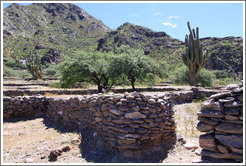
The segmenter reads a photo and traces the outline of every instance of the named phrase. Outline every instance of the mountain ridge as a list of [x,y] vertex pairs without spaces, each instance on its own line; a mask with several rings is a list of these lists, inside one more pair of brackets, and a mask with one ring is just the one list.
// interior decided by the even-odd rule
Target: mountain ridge
[[[185,48],[184,42],[173,38],[165,32],[156,32],[148,28],[141,26],[132,24],[127,22],[120,26],[116,30],[112,30],[101,21],[95,18],[76,5],[68,3],[35,3],[27,6],[22,6],[18,4],[13,4],[6,8],[3,13],[4,21],[3,32],[4,42],[4,55],[9,56],[16,54],[15,50],[23,51],[28,50],[30,45],[33,49],[40,50],[41,54],[45,56],[53,56],[49,54],[57,55],[57,53],[62,54],[66,56],[79,49],[83,49],[89,51],[94,51],[95,50],[105,52],[113,51],[117,47],[124,45],[129,45],[130,47],[142,50],[144,54],[152,57],[158,60],[163,60],[174,66],[174,68],[178,67],[182,62],[181,55]],[[206,66],[207,69],[216,70],[226,70],[237,74],[243,72],[243,39],[240,37],[233,37],[229,36],[224,38],[208,37],[200,39],[203,46],[210,51],[211,55]],[[230,63],[232,67],[228,66]]]

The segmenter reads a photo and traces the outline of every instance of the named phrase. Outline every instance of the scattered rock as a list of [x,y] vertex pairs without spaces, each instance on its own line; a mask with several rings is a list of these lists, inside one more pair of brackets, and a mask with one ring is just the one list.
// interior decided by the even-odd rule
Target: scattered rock
[[70,146],[66,146],[61,149],[64,153],[65,152],[70,151],[71,150]]
[[25,161],[25,163],[33,163],[34,161],[34,160],[30,158],[26,158]]
[[193,149],[197,149],[199,147],[196,145],[188,142],[182,145],[184,146],[184,147],[189,150]]
[[186,143],[186,141],[183,137],[182,135],[178,134],[177,136],[177,140],[180,144],[181,142],[181,145]]
[[58,149],[54,150],[51,151],[49,156],[47,157],[49,157],[49,161],[56,161],[58,156],[61,156],[62,152],[62,150]]

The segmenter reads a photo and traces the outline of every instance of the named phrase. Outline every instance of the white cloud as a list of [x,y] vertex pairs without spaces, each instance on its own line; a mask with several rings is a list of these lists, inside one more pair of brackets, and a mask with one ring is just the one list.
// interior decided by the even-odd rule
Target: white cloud
[[162,19],[158,19],[159,23],[160,22],[164,21]]
[[163,22],[162,25],[167,26],[171,26],[172,28],[176,28],[178,26],[175,24],[173,24],[169,22]]
[[165,16],[165,14],[158,11],[156,11],[156,13],[155,11],[153,15],[156,16]]
[[168,16],[168,19],[176,19],[180,17],[177,16]]

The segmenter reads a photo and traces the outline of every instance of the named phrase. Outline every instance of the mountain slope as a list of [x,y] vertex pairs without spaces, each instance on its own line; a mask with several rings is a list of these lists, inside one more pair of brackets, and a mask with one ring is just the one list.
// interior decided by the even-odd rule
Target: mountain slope
[[[69,3],[39,3],[26,6],[22,6],[17,4],[13,4],[5,9],[3,13],[4,51],[3,49],[4,57],[11,57],[16,60],[22,59],[30,54],[30,51],[36,50],[42,58],[42,61],[56,64],[61,56],[67,56],[76,50],[81,49],[86,51],[91,50],[96,50],[105,52],[112,51],[117,47],[124,45],[128,45],[133,48],[140,49],[147,55],[159,60],[166,61],[172,71],[183,63],[181,55],[185,48],[184,42],[173,38],[164,32],[156,32],[142,26],[126,23],[119,27],[114,32],[102,22],[87,13],[77,6]],[[200,40],[206,50],[208,48],[211,55],[206,66],[207,69],[216,70],[222,70],[239,75],[243,73],[243,39],[239,37],[213,38],[209,37]]]
[[[155,32],[147,28],[141,26],[135,25],[129,23],[125,23],[114,31],[109,32],[102,38],[98,41],[98,45],[97,49],[106,52],[111,51],[118,47],[122,45],[129,45],[130,47],[139,49],[143,50],[145,54],[150,56],[158,60],[165,60],[171,67],[172,65],[172,70],[179,66],[183,63],[181,57],[182,53],[185,49],[184,42],[174,39],[168,35],[164,32]],[[209,50],[210,56],[207,63],[206,68],[212,70],[226,70],[227,72],[234,73],[238,75],[241,75],[243,71],[243,39],[240,37],[236,37],[214,38],[209,37],[207,38],[200,39],[202,44],[204,48]]]
[[106,52],[111,51],[118,47],[122,45],[129,45],[130,47],[143,50],[145,55],[148,55],[157,59],[161,59],[165,57],[165,60],[172,60],[168,58],[178,50],[183,48],[183,46],[182,42],[176,39],[174,39],[164,32],[155,32],[147,28],[140,26],[128,23],[124,23],[123,25],[119,27],[114,31],[108,33],[102,38],[98,41],[98,45],[97,50],[102,50],[100,51]]
[[28,50],[31,48],[40,49],[42,53],[48,52],[49,49],[54,49],[60,52],[70,52],[77,49],[95,49],[96,45],[96,41],[101,37],[107,32],[112,31],[104,23],[98,20],[87,13],[77,6],[69,3],[36,3],[26,6],[22,6],[18,4],[13,4],[5,9],[4,9],[3,13],[3,17],[4,47],[7,49],[4,49],[4,54],[8,56],[12,56],[12,54],[18,54],[14,51],[19,50],[17,51],[22,52],[21,48]]
[[210,53],[210,56],[207,63],[206,68],[212,70],[227,70],[227,72],[236,74],[242,76],[243,68],[243,39],[240,37],[235,37],[215,38],[208,37],[210,38],[205,38],[201,39],[201,42],[205,48],[209,49]]

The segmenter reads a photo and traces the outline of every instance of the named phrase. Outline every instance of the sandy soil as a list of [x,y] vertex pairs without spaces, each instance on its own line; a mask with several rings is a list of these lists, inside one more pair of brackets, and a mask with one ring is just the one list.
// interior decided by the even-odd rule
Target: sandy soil
[[82,163],[86,162],[81,156],[80,147],[79,149],[80,139],[80,135],[75,132],[60,132],[52,128],[47,127],[43,122],[43,118],[39,118],[37,119],[29,120],[14,122],[4,122],[3,127],[3,159],[5,163],[23,163],[31,161],[35,163],[45,163],[49,162],[49,155],[52,150],[61,149],[66,146],[70,146],[71,150],[67,152],[63,152],[61,156],[58,157],[56,162],[61,163]]

